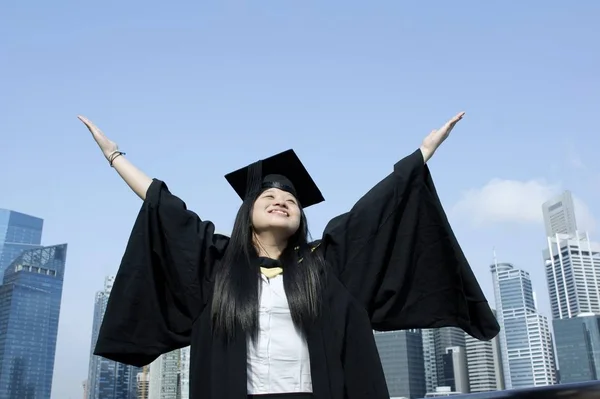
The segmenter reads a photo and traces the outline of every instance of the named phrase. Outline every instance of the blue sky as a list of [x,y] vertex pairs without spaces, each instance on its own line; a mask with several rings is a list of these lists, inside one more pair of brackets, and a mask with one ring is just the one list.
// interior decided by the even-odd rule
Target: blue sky
[[504,2],[410,2],[390,1],[278,2],[272,1],[174,2],[106,1],[87,4],[65,0],[57,2],[12,2],[0,5],[0,155],[0,206],[45,218],[44,244],[69,243],[69,251],[55,369],[53,399],[81,398],[81,382],[87,377],[94,292],[101,288],[105,274],[115,273],[140,202],[109,166],[76,115],[83,113],[103,129],[141,170],[162,180],[194,210],[227,234],[239,202],[222,175],[254,160],[293,147],[322,189],[327,202],[308,211],[313,235],[319,236],[328,219],[347,209],[392,168],[397,160],[415,150],[427,133],[461,110],[468,113],[430,163],[438,190],[456,233],[490,301],[494,302],[489,271],[494,246],[500,261],[509,261],[531,272],[542,312],[549,313],[541,252],[545,242],[540,203],[567,187],[576,197],[580,227],[588,228],[597,239],[594,216],[600,216],[600,170],[597,114],[600,107],[599,3],[591,0],[567,3],[556,1]]

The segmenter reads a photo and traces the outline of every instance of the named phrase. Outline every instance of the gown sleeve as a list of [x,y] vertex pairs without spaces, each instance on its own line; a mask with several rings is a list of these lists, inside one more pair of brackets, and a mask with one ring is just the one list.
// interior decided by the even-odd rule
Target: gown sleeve
[[424,163],[421,151],[417,151],[396,163],[393,171],[357,202],[350,211],[331,220],[326,227],[321,242],[325,259],[330,264],[340,280],[359,303],[367,310],[373,329],[383,331],[454,326],[481,340],[490,340],[498,334],[499,326],[450,226],[435,189],[428,167]]
[[150,363],[162,354],[189,345],[192,325],[195,319],[205,307],[207,300],[207,287],[215,261],[221,257],[229,238],[214,233],[214,226],[211,222],[202,220],[194,213],[188,210],[184,202],[170,193],[164,182],[154,179],[149,188],[134,225],[112,288],[93,354],[115,361],[140,367]]

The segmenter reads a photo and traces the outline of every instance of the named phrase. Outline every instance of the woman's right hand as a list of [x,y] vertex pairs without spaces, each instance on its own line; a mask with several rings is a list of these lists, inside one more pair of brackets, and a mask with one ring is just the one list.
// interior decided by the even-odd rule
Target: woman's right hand
[[109,162],[128,185],[142,200],[145,200],[147,192],[153,180],[145,174],[131,163],[124,156],[113,155],[116,154],[124,155],[120,152],[116,143],[107,138],[102,131],[86,118],[82,116],[77,117],[85,124],[104,155]]
[[87,118],[83,116],[79,115],[78,118],[80,120],[84,123],[92,135],[94,139],[100,148],[107,160],[109,160],[114,153],[119,151],[118,146],[116,143],[107,138],[105,134]]

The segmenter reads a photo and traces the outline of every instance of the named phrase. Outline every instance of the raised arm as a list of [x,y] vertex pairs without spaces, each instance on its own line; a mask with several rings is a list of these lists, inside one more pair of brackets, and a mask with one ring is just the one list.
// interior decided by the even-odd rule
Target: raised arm
[[87,118],[82,116],[77,116],[86,126],[94,139],[100,148],[103,154],[111,166],[115,168],[117,172],[134,192],[144,201],[148,190],[153,180],[135,166],[125,157],[123,152],[119,151],[117,144],[109,139],[100,129]]
[[216,234],[214,225],[187,208],[185,202],[170,192],[166,184],[158,179],[151,179],[125,159],[115,143],[110,140],[91,122],[83,117],[78,117],[88,128],[105,157],[129,186],[143,201],[133,227],[117,273],[95,346],[94,354],[115,361],[140,367],[149,364],[160,355],[190,344],[193,323],[209,304],[214,267],[221,258],[228,243],[228,237]]
[[374,330],[400,330],[418,328],[459,327],[476,338],[488,340],[497,335],[499,326],[450,226],[438,196],[428,168],[424,162],[428,160],[452,128],[463,117],[461,112],[440,129],[430,132],[420,149],[396,163],[391,173],[377,184],[353,206],[351,210],[331,220],[324,231],[321,248],[327,261],[352,296],[367,310]]

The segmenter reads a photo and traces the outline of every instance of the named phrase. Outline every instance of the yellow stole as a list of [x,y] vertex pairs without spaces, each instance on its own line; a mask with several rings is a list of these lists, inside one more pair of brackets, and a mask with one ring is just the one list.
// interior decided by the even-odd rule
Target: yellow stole
[[281,267],[277,267],[271,268],[260,267],[260,270],[263,275],[269,279],[273,278],[282,273],[283,273],[283,269]]
[[[283,268],[281,267],[271,267],[273,268],[260,267],[260,270],[263,275],[269,279],[273,278],[283,273]],[[319,247],[320,243],[315,246],[311,248],[311,252],[314,252],[315,249]],[[303,257],[298,260],[298,263],[301,263],[303,261]],[[297,251],[300,248],[296,246],[295,250]]]

